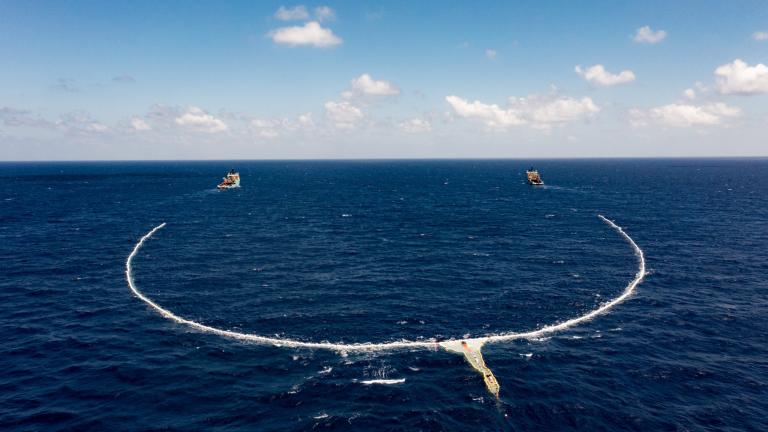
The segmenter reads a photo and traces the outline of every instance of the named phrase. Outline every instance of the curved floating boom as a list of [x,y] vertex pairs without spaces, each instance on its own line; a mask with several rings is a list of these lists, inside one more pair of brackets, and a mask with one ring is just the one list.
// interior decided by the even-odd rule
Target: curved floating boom
[[279,347],[322,349],[332,350],[337,352],[378,350],[402,348],[420,348],[435,347],[435,342],[424,342],[408,341],[379,344],[369,344],[365,343],[355,344],[331,343],[320,342],[318,343],[268,337],[258,335],[225,330],[203,324],[181,317],[162,307],[147,297],[136,287],[133,275],[133,260],[144,243],[158,231],[166,226],[165,222],[154,228],[140,239],[126,261],[126,277],[129,287],[135,296],[151,307],[162,316],[177,323],[185,325],[200,331],[245,341],[271,345]]
[[441,347],[447,351],[462,354],[472,367],[483,375],[486,386],[491,393],[498,397],[500,386],[490,369],[486,366],[481,353],[481,348],[485,343],[500,342],[522,339],[531,339],[564,330],[582,323],[608,311],[631,296],[646,274],[645,254],[629,235],[619,226],[602,215],[597,216],[621,235],[632,247],[638,259],[638,270],[635,277],[618,297],[585,314],[557,324],[548,325],[537,330],[516,333],[516,332],[463,339],[453,339],[441,342],[404,340],[384,343],[352,343],[309,342],[287,339],[270,337],[221,329],[193,321],[179,316],[159,305],[144,295],[136,286],[133,273],[133,260],[145,242],[161,229],[165,227],[167,223],[161,223],[146,234],[137,242],[126,260],[126,279],[129,287],[133,294],[165,318],[200,331],[234,339],[279,347],[321,349],[339,352],[358,351],[377,351],[399,349],[420,349]]

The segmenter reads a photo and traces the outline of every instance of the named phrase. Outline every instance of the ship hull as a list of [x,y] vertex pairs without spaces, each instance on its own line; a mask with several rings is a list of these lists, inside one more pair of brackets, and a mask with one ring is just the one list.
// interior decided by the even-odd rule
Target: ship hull
[[529,185],[536,186],[540,186],[544,185],[544,183],[539,175],[538,171],[534,170],[528,170],[530,171],[526,171],[526,179]]
[[240,186],[240,182],[238,179],[235,183],[229,184],[225,184],[223,183],[218,185],[217,188],[220,189],[226,189],[239,188]]

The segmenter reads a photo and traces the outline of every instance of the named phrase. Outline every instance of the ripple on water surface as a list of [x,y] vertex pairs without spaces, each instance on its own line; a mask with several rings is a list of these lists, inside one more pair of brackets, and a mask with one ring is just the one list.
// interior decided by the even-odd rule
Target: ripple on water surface
[[[370,162],[239,162],[243,188],[221,193],[211,187],[233,163],[1,164],[0,170],[0,324],[5,336],[0,342],[0,428],[4,430],[306,430],[316,428],[344,430],[766,430],[765,308],[768,237],[768,162],[746,160],[602,161],[543,161],[536,164],[550,188],[531,188],[523,184],[522,169],[531,163],[514,161]],[[485,346],[483,353],[503,387],[500,402],[488,397],[480,376],[459,356],[432,350],[337,354],[329,352],[253,345],[204,334],[164,320],[131,295],[125,284],[124,261],[138,238],[162,221],[168,223],[135,259],[136,282],[149,296],[177,314],[218,327],[300,339],[354,342],[474,335],[535,328],[579,315],[616,296],[634,276],[637,262],[624,241],[594,215],[604,213],[622,225],[646,252],[650,275],[633,298],[596,320],[548,337]]]

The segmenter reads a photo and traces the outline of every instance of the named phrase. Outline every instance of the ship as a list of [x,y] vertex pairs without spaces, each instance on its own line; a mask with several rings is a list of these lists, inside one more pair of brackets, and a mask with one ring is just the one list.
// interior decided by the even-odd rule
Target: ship
[[537,186],[540,185],[544,185],[544,183],[541,178],[537,170],[535,170],[532,166],[530,169],[526,171],[528,184]]
[[221,189],[240,188],[240,177],[239,173],[232,169],[223,179],[221,183],[216,188]]

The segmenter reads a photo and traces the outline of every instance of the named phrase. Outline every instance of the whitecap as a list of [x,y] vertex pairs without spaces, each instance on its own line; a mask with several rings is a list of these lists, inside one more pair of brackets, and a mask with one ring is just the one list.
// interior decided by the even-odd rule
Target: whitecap
[[379,379],[363,380],[359,381],[361,384],[366,385],[380,384],[381,385],[393,385],[405,383],[406,379],[404,378],[399,379]]

